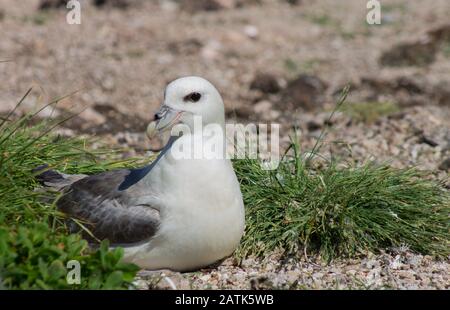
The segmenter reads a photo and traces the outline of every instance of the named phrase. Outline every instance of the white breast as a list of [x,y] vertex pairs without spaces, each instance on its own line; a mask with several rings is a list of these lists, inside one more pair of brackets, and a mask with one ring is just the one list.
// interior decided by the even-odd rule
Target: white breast
[[150,174],[148,181],[155,190],[155,198],[152,203],[159,203],[161,219],[161,226],[156,236],[147,243],[133,248],[126,249],[127,260],[149,269],[160,269],[167,268],[175,270],[189,270],[208,265],[231,254],[238,245],[244,229],[244,207],[238,182],[230,161],[226,159],[182,159],[175,160],[169,155],[162,158],[160,162]]

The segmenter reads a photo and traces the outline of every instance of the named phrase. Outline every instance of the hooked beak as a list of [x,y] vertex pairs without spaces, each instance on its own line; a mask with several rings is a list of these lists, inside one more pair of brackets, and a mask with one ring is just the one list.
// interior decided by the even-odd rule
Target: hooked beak
[[160,109],[155,115],[155,120],[150,123],[147,128],[146,133],[151,140],[158,132],[161,133],[170,128],[177,123],[178,123],[181,116],[183,112],[174,109],[166,105],[162,105]]

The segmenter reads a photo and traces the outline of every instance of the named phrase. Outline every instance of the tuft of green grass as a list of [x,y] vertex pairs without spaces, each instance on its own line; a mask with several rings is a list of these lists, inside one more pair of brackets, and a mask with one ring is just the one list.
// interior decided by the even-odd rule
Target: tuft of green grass
[[[337,159],[327,161],[325,165],[315,165],[315,158],[325,158],[318,153],[322,145],[324,130],[311,151],[302,152],[299,141],[293,140],[276,170],[262,170],[260,161],[248,159],[235,161],[234,166],[240,183],[246,209],[246,230],[236,256],[240,258],[250,255],[263,255],[280,248],[290,255],[300,251],[318,253],[324,260],[329,261],[337,257],[349,257],[392,247],[406,245],[413,251],[443,257],[450,254],[450,192],[438,183],[426,178],[426,173],[413,168],[399,169],[392,167],[385,163],[370,161],[357,166]],[[332,118],[337,109],[341,108],[348,92],[347,87],[329,119]]]
[[[12,289],[33,288],[47,289],[86,288],[129,288],[138,269],[136,265],[119,263],[123,253],[120,248],[109,252],[107,244],[103,244],[99,249],[90,251],[79,235],[68,235],[63,219],[63,215],[59,213],[54,205],[44,201],[53,201],[59,193],[36,191],[39,186],[35,180],[32,170],[41,164],[47,164],[52,168],[69,173],[93,173],[137,164],[135,160],[118,161],[111,158],[111,150],[100,149],[93,151],[88,149],[87,145],[93,143],[84,139],[62,137],[52,133],[53,129],[67,119],[42,121],[34,125],[37,112],[17,119],[13,121],[14,110],[0,120],[0,286]],[[66,262],[73,259],[79,260],[81,264],[81,284],[70,286],[66,280]],[[16,107],[20,105],[30,93],[31,88],[19,102]],[[59,98],[50,104],[54,104],[62,98]],[[107,159],[98,160],[104,155]]]
[[370,124],[382,117],[391,115],[400,111],[399,105],[391,102],[362,102],[360,103],[356,103],[345,105],[342,109],[343,112],[348,115],[354,120]]
[[61,122],[54,121],[45,121],[32,126],[28,126],[34,116],[30,114],[15,121],[9,122],[5,121],[0,128],[0,222],[10,223],[35,221],[48,216],[57,216],[53,208],[39,201],[43,193],[33,190],[40,185],[35,181],[32,170],[41,164],[47,164],[51,168],[68,173],[83,173],[90,174],[111,169],[134,165],[136,160],[127,160],[123,161],[107,159],[98,160],[102,156],[111,157],[111,150],[100,149],[93,151],[87,147],[93,142],[84,139],[64,137],[52,134],[51,130]]
[[421,253],[442,256],[450,254],[449,248],[450,232],[449,218],[450,210],[450,193],[438,184],[424,178],[424,174],[415,169],[397,169],[384,164],[369,162],[359,166],[344,165],[337,162],[329,162],[325,168],[313,169],[308,164],[308,160],[301,154],[297,143],[292,143],[296,155],[286,156],[275,171],[262,170],[259,162],[255,160],[235,161],[235,168],[240,182],[246,208],[246,231],[238,253],[240,257],[252,254],[261,255],[282,247],[288,254],[294,254],[301,250],[319,252],[321,257],[328,261],[339,256],[351,256],[406,244],[413,250]]

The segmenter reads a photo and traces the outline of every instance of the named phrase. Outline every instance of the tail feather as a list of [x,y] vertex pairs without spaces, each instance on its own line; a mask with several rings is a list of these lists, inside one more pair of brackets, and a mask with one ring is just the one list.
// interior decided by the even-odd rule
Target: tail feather
[[64,179],[63,175],[55,170],[49,169],[47,164],[44,164],[33,169],[32,171],[35,175],[36,173],[35,179],[40,183],[44,185],[47,182],[55,183],[54,182],[65,180]]
[[47,187],[51,187],[58,190],[70,185],[79,180],[87,176],[86,175],[78,174],[74,175],[64,174],[52,169],[48,169],[48,165],[47,164],[36,167],[31,171],[35,174],[35,179],[41,184]]

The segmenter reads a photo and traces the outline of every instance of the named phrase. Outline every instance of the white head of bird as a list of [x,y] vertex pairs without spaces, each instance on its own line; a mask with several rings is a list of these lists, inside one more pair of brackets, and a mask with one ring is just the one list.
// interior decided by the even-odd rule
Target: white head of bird
[[202,126],[213,125],[218,125],[225,131],[224,104],[221,96],[215,87],[208,81],[200,77],[192,76],[177,79],[168,84],[165,90],[164,101],[159,111],[155,115],[155,121],[149,124],[147,131],[147,135],[151,138],[157,133],[171,129],[175,124],[184,124],[192,133],[197,128],[194,128],[196,119],[201,120]]

